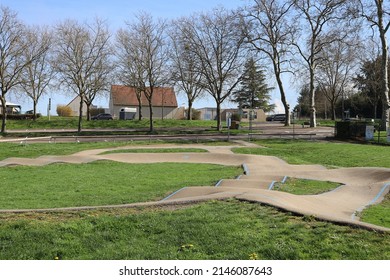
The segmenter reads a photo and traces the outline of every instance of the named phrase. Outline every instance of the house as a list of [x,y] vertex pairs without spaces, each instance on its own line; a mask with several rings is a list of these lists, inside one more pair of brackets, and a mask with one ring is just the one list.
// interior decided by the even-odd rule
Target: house
[[[173,87],[155,87],[153,93],[152,102],[153,118],[157,119],[161,118],[170,119],[182,119],[184,116],[184,108],[178,108],[176,96]],[[117,118],[120,114],[121,109],[126,108],[133,108],[137,110],[135,119],[139,119],[139,101],[138,101],[135,88],[121,85],[112,85],[111,87],[109,108],[112,115]],[[145,119],[150,117],[149,103],[145,95],[141,95],[142,115]]]
[[[78,94],[73,100],[69,102],[66,106],[71,108],[72,112],[71,117],[79,116],[80,108],[80,97]],[[85,116],[87,115],[87,104],[84,102],[83,106],[83,110],[82,115]],[[90,107],[90,111],[91,109],[95,109],[98,107],[92,104]]]

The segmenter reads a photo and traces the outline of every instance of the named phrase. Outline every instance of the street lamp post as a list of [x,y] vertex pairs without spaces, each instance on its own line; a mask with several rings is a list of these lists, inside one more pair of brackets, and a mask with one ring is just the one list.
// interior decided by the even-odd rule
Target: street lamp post
[[292,111],[292,117],[293,131],[293,139],[295,139],[295,120],[297,111],[296,109]]

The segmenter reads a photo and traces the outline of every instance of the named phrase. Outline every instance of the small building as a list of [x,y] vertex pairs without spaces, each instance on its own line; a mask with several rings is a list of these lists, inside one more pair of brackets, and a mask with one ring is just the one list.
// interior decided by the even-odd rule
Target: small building
[[[178,108],[176,96],[173,87],[155,87],[153,93],[152,102],[153,118],[156,119],[180,119],[184,117],[184,108]],[[111,87],[109,109],[114,118],[118,118],[122,109],[125,108],[133,108],[137,110],[135,117],[135,119],[139,119],[139,101],[138,101],[135,88],[121,85],[112,85]],[[149,103],[144,93],[141,95],[142,115],[145,119],[150,117]]]
[[217,114],[217,108],[209,107],[204,107],[206,108],[201,108],[196,110],[200,111],[200,119],[203,120],[216,120]]
[[[249,118],[252,113],[252,120],[258,122],[265,122],[266,118],[266,116],[263,110],[261,109],[242,109],[241,116],[242,117],[241,121],[245,122],[249,122]],[[217,114],[217,109],[212,107],[208,107],[204,108],[201,108],[196,110],[200,111],[200,119],[203,120],[216,120]],[[226,121],[228,113],[229,115],[236,114],[240,114],[240,110],[238,109],[221,109],[221,121]]]
[[265,122],[266,120],[266,115],[263,109],[242,109],[242,117],[241,121],[245,122],[249,122],[251,120],[257,122]]

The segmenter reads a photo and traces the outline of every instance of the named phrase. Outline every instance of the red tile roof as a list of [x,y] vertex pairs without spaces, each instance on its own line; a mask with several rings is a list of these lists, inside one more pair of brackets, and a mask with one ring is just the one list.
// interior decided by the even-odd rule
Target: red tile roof
[[[111,96],[114,106],[138,106],[138,101],[136,95],[135,88],[126,86],[116,85],[111,85]],[[175,93],[173,88],[169,87],[159,87],[154,89],[152,100],[152,105],[155,107],[177,107],[177,101]],[[141,97],[142,105],[144,106],[149,104],[147,99],[143,93]]]

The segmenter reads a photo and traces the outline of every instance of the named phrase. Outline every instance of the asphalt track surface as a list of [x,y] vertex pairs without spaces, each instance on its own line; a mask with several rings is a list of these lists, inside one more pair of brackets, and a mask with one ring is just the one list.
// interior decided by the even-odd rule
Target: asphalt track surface
[[[70,211],[92,209],[120,207],[131,207],[153,205],[172,205],[193,203],[210,200],[219,200],[234,198],[240,200],[266,204],[301,215],[310,215],[318,219],[380,231],[390,231],[390,229],[366,223],[359,221],[358,213],[371,204],[380,203],[389,191],[390,185],[390,168],[350,168],[328,169],[319,165],[291,165],[276,157],[267,156],[235,154],[230,150],[234,147],[251,146],[259,146],[243,141],[238,141],[228,146],[185,145],[185,149],[190,147],[206,149],[209,153],[144,153],[140,154],[124,153],[101,154],[104,152],[117,149],[144,149],[181,147],[177,145],[167,144],[122,147],[118,148],[91,150],[84,151],[67,156],[42,156],[34,159],[22,158],[10,158],[0,161],[0,166],[25,165],[41,166],[54,163],[71,163],[75,164],[91,162],[99,160],[109,160],[127,163],[156,163],[161,162],[206,163],[237,166],[243,166],[244,174],[235,180],[222,180],[215,186],[191,186],[178,190],[162,200],[157,202],[138,203],[125,205],[106,205],[95,207],[60,208],[50,209],[1,210],[0,212],[15,212]],[[321,180],[327,180],[341,183],[340,187],[330,192],[317,195],[295,195],[271,189],[274,182],[284,181],[287,177]]]

